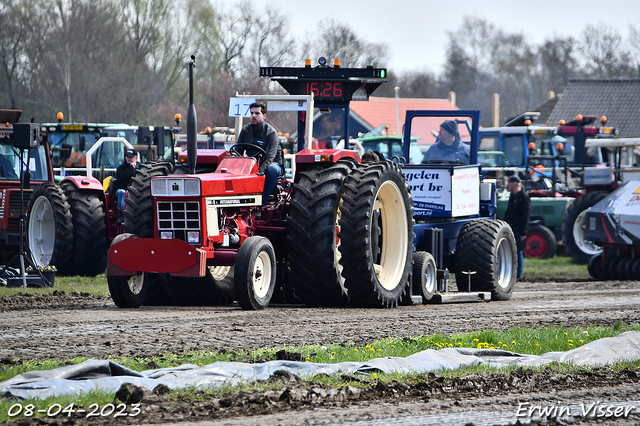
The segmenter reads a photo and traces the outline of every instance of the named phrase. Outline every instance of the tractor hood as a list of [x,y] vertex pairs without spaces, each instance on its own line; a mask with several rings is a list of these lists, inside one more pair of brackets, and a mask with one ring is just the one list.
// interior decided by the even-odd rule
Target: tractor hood
[[595,205],[586,211],[585,236],[588,240],[598,243],[612,243],[628,245],[640,245],[640,181],[629,181]]
[[[258,166],[255,159],[248,157],[224,157],[214,173],[162,176],[152,178],[151,188],[153,196],[166,197],[189,196],[202,196],[204,197],[261,194],[264,187],[264,175],[258,175]],[[199,180],[199,193],[194,182]]]

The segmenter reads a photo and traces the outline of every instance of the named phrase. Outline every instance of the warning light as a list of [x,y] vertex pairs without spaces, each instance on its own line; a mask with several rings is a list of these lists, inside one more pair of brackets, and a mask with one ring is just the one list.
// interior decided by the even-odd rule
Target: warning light
[[64,118],[64,116],[62,112],[58,112],[57,115],[57,121],[61,123]]

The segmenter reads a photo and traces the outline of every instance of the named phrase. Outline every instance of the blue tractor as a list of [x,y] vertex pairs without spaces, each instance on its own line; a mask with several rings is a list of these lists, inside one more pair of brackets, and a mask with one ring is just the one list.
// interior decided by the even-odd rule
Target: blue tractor
[[[423,302],[441,302],[487,300],[506,300],[510,298],[516,281],[517,256],[515,239],[511,227],[505,222],[495,218],[496,209],[495,182],[482,182],[481,167],[478,163],[479,131],[479,111],[407,111],[404,129],[404,142],[416,137],[426,140],[432,139],[443,120],[451,120],[457,123],[462,142],[469,147],[469,164],[438,162],[423,163],[423,157],[411,152],[409,143],[403,146],[402,168],[412,193],[414,208],[414,269],[411,295],[413,300],[421,298]],[[457,292],[452,292],[449,286],[449,276],[453,273],[456,279]]]

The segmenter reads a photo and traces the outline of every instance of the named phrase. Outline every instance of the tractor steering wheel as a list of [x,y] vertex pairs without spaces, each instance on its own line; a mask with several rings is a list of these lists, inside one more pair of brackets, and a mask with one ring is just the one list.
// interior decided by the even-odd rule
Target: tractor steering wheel
[[229,148],[229,152],[237,156],[247,156],[252,157],[261,162],[265,160],[267,156],[267,154],[265,150],[259,146],[254,144],[248,143],[238,143],[233,145]]

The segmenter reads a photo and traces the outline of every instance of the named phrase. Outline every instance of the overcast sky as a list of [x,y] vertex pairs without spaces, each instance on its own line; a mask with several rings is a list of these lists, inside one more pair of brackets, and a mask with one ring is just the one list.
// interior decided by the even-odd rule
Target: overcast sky
[[[628,36],[630,23],[640,30],[640,0],[579,0],[539,0],[529,1],[507,0],[457,0],[453,1],[433,0],[271,0],[262,2],[252,2],[259,11],[266,5],[277,5],[282,13],[290,18],[290,33],[299,39],[323,20],[332,18],[347,23],[360,38],[374,42],[385,42],[389,47],[389,61],[386,67],[395,72],[424,69],[439,73],[444,62],[448,38],[447,31],[460,29],[465,14],[485,19],[507,33],[523,32],[534,45],[554,36],[570,36],[579,37],[586,24],[605,23],[618,29],[624,38]],[[236,5],[240,0],[219,0],[224,7]]]

